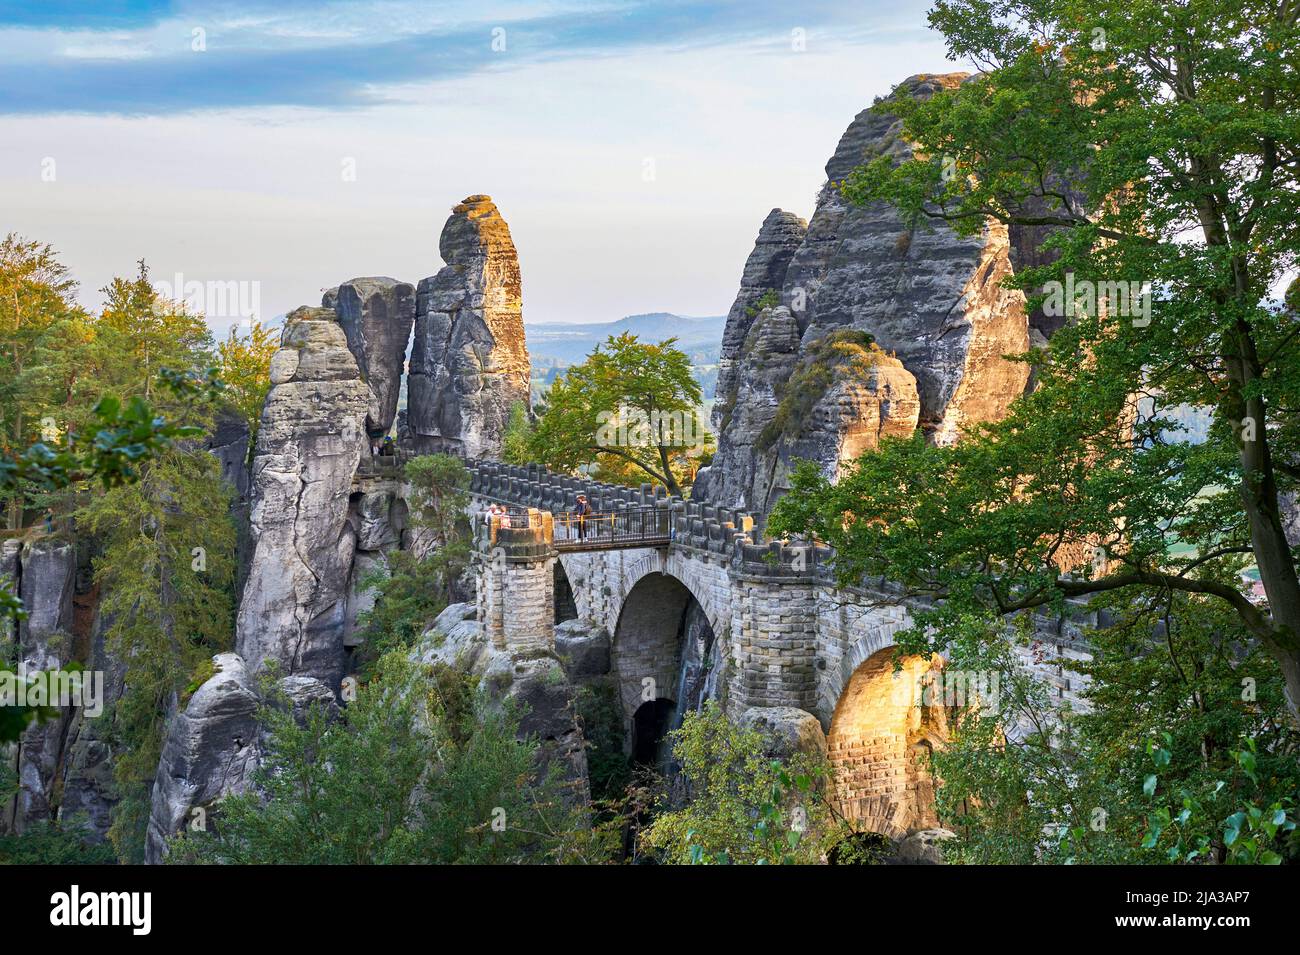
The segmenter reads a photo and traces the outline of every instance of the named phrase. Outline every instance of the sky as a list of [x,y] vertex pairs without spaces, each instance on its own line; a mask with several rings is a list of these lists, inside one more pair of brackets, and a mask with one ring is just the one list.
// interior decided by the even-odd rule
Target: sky
[[0,2],[0,230],[51,243],[79,281],[82,303],[97,309],[103,286],[145,259],[156,282],[200,295],[217,334],[250,312],[267,321],[303,304],[318,304],[321,290],[360,275],[388,275],[413,283],[441,268],[437,239],[451,207],[469,194],[491,194],[509,224],[520,256],[526,322],[607,321],[644,311],[717,316],[729,308],[759,225],[774,206],[809,216],[837,140],[854,115],[909,74],[970,68],[947,61],[942,39],[925,25],[930,0],[672,2],[321,0]]

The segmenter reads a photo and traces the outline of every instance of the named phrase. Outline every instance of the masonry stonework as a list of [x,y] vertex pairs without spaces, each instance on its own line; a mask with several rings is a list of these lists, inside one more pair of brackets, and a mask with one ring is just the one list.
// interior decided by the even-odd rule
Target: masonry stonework
[[[732,717],[795,709],[813,714],[827,735],[828,753],[842,811],[865,828],[896,838],[936,824],[927,755],[947,739],[947,719],[941,703],[922,704],[921,691],[942,665],[942,658],[903,657],[896,672],[896,634],[910,625],[909,600],[883,580],[860,588],[838,588],[828,569],[828,549],[758,539],[750,514],[662,496],[645,484],[638,490],[551,474],[540,467],[471,462],[473,506],[477,514],[491,501],[519,508],[527,527],[499,531],[494,554],[479,561],[479,616],[495,644],[515,648],[554,647],[556,560],[568,578],[579,619],[606,628],[612,639],[610,656],[626,721],[650,698],[676,699],[676,674],[681,664],[680,625],[691,597],[699,605],[721,646],[716,697]],[[570,511],[578,493],[585,493],[598,513],[657,510],[669,536],[655,545],[557,551],[551,546],[550,513]],[[1069,618],[1034,617],[1034,640],[1019,651],[1023,665],[1065,699],[1077,704],[1080,685],[1063,668],[1064,662],[1088,655],[1084,628],[1095,622],[1078,612]]]

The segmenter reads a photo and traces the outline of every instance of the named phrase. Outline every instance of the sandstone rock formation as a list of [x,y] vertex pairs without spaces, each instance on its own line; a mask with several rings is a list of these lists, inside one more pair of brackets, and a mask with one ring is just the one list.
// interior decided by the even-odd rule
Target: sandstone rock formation
[[[743,275],[741,293],[728,318],[717,399],[718,453],[694,493],[707,501],[766,513],[785,489],[789,462],[796,457],[812,458],[834,477],[841,464],[875,445],[883,434],[909,434],[918,424],[933,442],[952,442],[969,425],[999,417],[1028,384],[1027,367],[1003,358],[1029,348],[1029,329],[1023,293],[998,285],[1013,269],[1012,249],[1006,228],[992,224],[976,237],[961,237],[945,225],[911,224],[883,202],[863,207],[848,204],[837,185],[855,166],[880,155],[908,158],[910,150],[887,100],[861,112],[848,127],[826,168],[828,181],[796,250],[786,255],[798,234],[795,216],[770,212]],[[819,381],[821,399],[812,406],[786,387],[821,340],[847,329],[868,334],[883,354],[871,376],[835,374]],[[925,98],[965,80],[966,74],[911,76],[894,95]],[[777,420],[791,399],[802,408],[798,421]],[[761,281],[771,282],[765,293],[756,291]]]
[[[566,670],[561,661],[572,656],[543,652],[514,653],[494,646],[478,618],[474,603],[450,604],[411,651],[410,658],[420,663],[445,665],[480,678],[480,686],[494,706],[513,701],[522,715],[518,730],[520,738],[535,737],[541,744],[538,756],[540,772],[556,764],[570,798],[583,803],[588,798],[587,763],[583,734],[575,713],[576,672]],[[564,632],[571,651],[577,643],[584,646],[580,655],[591,668],[597,662],[591,651],[604,640],[607,655],[608,636],[601,629],[584,636],[579,626],[569,626]]]
[[[265,739],[255,714],[262,703],[254,677],[238,655],[229,653],[213,658],[218,671],[201,686],[170,722],[153,788],[146,844],[146,861],[154,865],[165,859],[167,839],[195,821],[196,809],[205,815],[198,820],[205,825],[208,808],[224,795],[246,791],[261,760]],[[334,693],[317,679],[290,675],[277,681],[277,695],[298,716],[314,703],[335,712]]]
[[814,715],[804,710],[792,707],[750,707],[741,713],[738,720],[739,725],[757,730],[763,736],[766,753],[774,758],[789,759],[797,754],[804,754],[816,758],[824,758],[827,751],[827,740],[821,724]]
[[236,650],[254,673],[273,659],[284,674],[310,675],[334,687],[343,674],[347,595],[357,535],[348,514],[352,480],[366,446],[365,419],[372,406],[372,393],[364,382],[333,310],[303,307],[287,316],[280,350],[272,357],[272,387],[263,410],[253,467],[254,501],[251,517],[254,551],[237,619]]
[[716,393],[720,397],[713,407],[712,422],[715,431],[724,431],[740,383],[736,379],[738,362],[746,352],[745,343],[764,296],[774,297],[784,284],[784,277],[790,261],[807,233],[807,222],[792,213],[774,208],[764,220],[752,251],[745,264],[738,294],[729,311],[721,345]]
[[371,388],[377,404],[376,414],[367,416],[366,427],[371,434],[386,434],[394,424],[407,351],[415,315],[415,290],[410,284],[386,277],[355,278],[326,293],[322,304],[333,307],[344,330],[349,348],[356,359],[362,378]]
[[[3,573],[16,583],[27,615],[18,625],[16,652],[9,650],[23,673],[64,668],[73,658],[73,597],[77,567],[76,549],[72,544],[54,539],[40,539],[20,546],[6,546]],[[10,757],[17,774],[17,792],[0,813],[0,831],[23,832],[37,822],[51,820],[58,802],[58,778],[67,742],[67,732],[74,711],[62,710],[54,718],[26,727]]]
[[516,250],[507,225],[489,196],[475,195],[456,206],[445,225],[440,240],[440,253],[447,264],[434,276],[423,280],[418,285],[415,330],[408,383],[408,427],[417,452],[447,450],[463,452],[472,457],[498,455],[510,410],[516,402],[529,402],[529,363],[522,320],[521,281]]

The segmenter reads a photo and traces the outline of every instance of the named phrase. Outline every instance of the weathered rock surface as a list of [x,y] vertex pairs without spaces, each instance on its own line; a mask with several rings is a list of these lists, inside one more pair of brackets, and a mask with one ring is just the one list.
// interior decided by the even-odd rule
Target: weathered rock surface
[[764,296],[777,297],[783,288],[789,262],[800,246],[807,232],[807,222],[792,213],[773,208],[763,222],[753,249],[744,266],[740,290],[728,313],[720,354],[716,394],[720,397],[713,407],[712,422],[715,430],[722,432],[729,417],[731,405],[722,399],[725,395],[733,401],[738,389],[737,363],[745,353],[746,341]]
[[539,768],[543,771],[558,762],[569,797],[583,803],[589,796],[586,753],[582,732],[575,710],[575,688],[558,655],[534,653],[518,655],[495,647],[476,618],[476,605],[465,603],[449,605],[411,651],[411,659],[428,664],[444,664],[481,679],[480,685],[492,703],[500,706],[512,700],[523,714],[519,728],[519,737],[534,736],[540,741]]
[[718,448],[711,465],[698,474],[691,497],[763,514],[779,461],[778,454],[761,444],[763,433],[776,417],[782,394],[799,361],[800,336],[796,318],[786,306],[764,308],[755,318],[746,336],[738,362],[739,367],[732,393],[725,395],[719,387],[717,402],[726,405],[719,426]]
[[602,676],[610,672],[611,663],[609,634],[603,627],[575,619],[559,623],[555,628],[556,652],[570,681],[575,681]]
[[891,864],[914,865],[932,865],[944,863],[943,843],[956,838],[956,834],[950,830],[939,828],[920,830],[910,834],[898,843],[893,857],[889,860]]
[[106,635],[112,621],[101,613],[97,613],[91,627],[87,671],[104,673],[102,713],[90,718],[84,709],[78,709],[72,718],[61,774],[63,781],[62,801],[59,807],[59,822],[65,827],[74,824],[84,825],[98,839],[105,838],[111,823],[111,812],[120,797],[113,776],[113,706],[123,695],[126,673],[125,664],[107,650]]
[[322,304],[334,308],[362,377],[374,394],[377,406],[374,414],[367,416],[366,428],[373,436],[387,433],[393,425],[397,410],[401,381],[415,314],[415,290],[413,286],[388,277],[367,277],[353,279],[326,293]]
[[[193,822],[196,809],[206,813],[221,796],[248,791],[266,744],[255,714],[262,704],[253,675],[238,654],[226,653],[213,658],[218,671],[197,689],[184,708],[171,719],[154,783],[146,843],[146,861],[154,865],[164,860],[167,851],[166,840]],[[333,690],[318,680],[300,675],[284,677],[277,682],[277,697],[285,701],[298,718],[314,703],[336,712]]]
[[[16,581],[27,615],[19,624],[16,657],[21,673],[60,669],[73,659],[73,599],[77,567],[76,547],[58,539],[39,539],[7,551],[5,573]],[[51,719],[28,726],[21,735],[11,757],[17,776],[17,793],[0,815],[0,829],[21,833],[37,822],[52,820],[58,803],[57,781],[67,742],[68,728],[75,713],[63,709]]]
[[71,660],[70,634],[73,620],[73,598],[76,576],[76,553],[73,544],[51,539],[40,539],[23,547],[21,553],[20,593],[27,616],[19,623],[19,662],[29,671],[54,669]]
[[192,808],[208,805],[227,793],[243,792],[248,786],[257,761],[257,726],[255,715],[259,702],[253,677],[237,654],[220,654],[213,659],[219,671],[197,689],[185,708],[171,719],[152,793],[152,801],[145,856],[149,863],[161,862],[166,853],[166,839],[187,825]]
[[824,757],[827,751],[827,740],[821,724],[813,714],[801,709],[790,707],[750,707],[740,715],[739,724],[757,730],[763,737],[767,755],[786,760],[797,754]]
[[223,478],[234,490],[238,499],[245,499],[250,489],[250,478],[248,456],[250,436],[248,424],[244,417],[231,410],[223,410],[217,415],[213,430],[208,440],[208,451],[218,460]]
[[271,360],[271,388],[262,415],[253,467],[254,500],[251,517],[254,552],[237,619],[236,650],[254,673],[274,659],[285,675],[306,675],[336,687],[343,673],[347,602],[356,537],[349,510],[352,477],[367,446],[364,423],[372,397],[332,310],[303,307],[287,316],[281,347]]
[[522,319],[521,280],[516,250],[507,225],[489,196],[475,195],[456,206],[445,225],[440,240],[440,253],[447,264],[435,276],[422,280],[418,285],[415,330],[408,383],[408,428],[416,451],[461,451],[472,457],[498,455],[512,405],[529,402],[529,363]]
[[[766,513],[785,489],[786,464],[796,455],[813,459],[833,478],[843,462],[871,446],[881,435],[906,433],[919,424],[933,442],[951,442],[968,426],[1000,417],[1028,384],[1027,366],[1003,358],[1029,348],[1029,328],[1023,293],[999,287],[1012,268],[1011,244],[1006,228],[991,224],[979,236],[963,237],[944,225],[909,224],[889,205],[852,206],[842,196],[837,184],[858,164],[883,155],[901,160],[911,155],[887,100],[861,112],[848,127],[826,167],[828,180],[805,232],[779,278],[775,274],[797,232],[793,216],[770,214],[744,272],[738,304],[753,297],[754,273],[780,291],[780,304],[751,315],[753,307],[733,308],[724,337],[724,360],[732,363],[718,388],[719,449],[695,496],[716,503]],[[881,362],[879,380],[840,386],[831,381],[822,404],[770,446],[758,439],[773,418],[798,361],[830,333],[850,329],[867,333],[897,364]],[[966,74],[918,75],[901,83],[895,95],[925,98],[965,81]],[[734,357],[726,352],[738,339],[744,342]]]

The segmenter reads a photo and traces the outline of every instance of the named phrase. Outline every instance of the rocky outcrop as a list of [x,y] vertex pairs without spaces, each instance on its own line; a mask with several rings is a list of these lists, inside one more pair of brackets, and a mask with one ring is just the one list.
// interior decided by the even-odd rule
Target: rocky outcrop
[[800,337],[797,322],[788,307],[765,308],[754,318],[737,361],[739,366],[732,392],[726,395],[719,389],[717,402],[726,404],[720,425],[717,451],[710,466],[699,471],[692,493],[692,498],[733,506],[762,515],[778,463],[778,456],[761,443],[762,436],[776,418],[781,398],[799,360]]
[[611,643],[609,635],[605,628],[573,618],[555,626],[555,639],[556,653],[569,679],[575,681],[603,676],[611,671]]
[[567,649],[563,655],[536,652],[518,653],[495,647],[477,618],[474,603],[449,605],[410,652],[411,659],[421,663],[446,665],[477,678],[489,701],[497,706],[512,702],[521,714],[519,738],[534,737],[539,741],[539,772],[556,765],[569,797],[581,804],[589,797],[585,742],[575,710],[577,672],[566,673],[562,660],[571,655],[575,643],[587,644],[580,655],[594,666],[593,652],[603,637],[607,657],[608,637],[603,630],[593,630],[585,640],[578,625],[565,627]]
[[395,420],[408,343],[411,335],[415,313],[415,289],[409,284],[385,276],[353,279],[326,293],[323,302],[335,309],[339,323],[344,330],[349,348],[356,359],[362,378],[371,388],[377,405],[373,414],[367,416],[366,428],[371,435],[377,436],[388,433]]
[[250,433],[247,421],[242,415],[230,409],[223,409],[217,415],[207,445],[207,450],[218,460],[223,480],[234,490],[237,499],[242,500],[246,498],[250,489],[250,477],[248,463]]
[[192,808],[213,802],[224,794],[242,792],[248,787],[256,760],[257,725],[255,715],[259,702],[253,680],[239,655],[220,653],[213,661],[219,671],[196,691],[186,707],[171,720],[154,783],[145,857],[151,864],[161,861],[166,851],[166,839],[190,822]]
[[[861,112],[848,127],[826,168],[828,178],[806,230],[780,276],[775,275],[798,231],[793,215],[770,213],[742,277],[741,294],[728,319],[723,360],[732,363],[718,389],[719,448],[694,495],[714,503],[766,513],[785,490],[789,462],[798,456],[814,460],[833,478],[843,463],[875,445],[883,435],[908,434],[918,426],[937,444],[956,440],[965,427],[1000,417],[1027,386],[1028,368],[1003,356],[1026,351],[1030,341],[1024,294],[999,285],[1014,267],[1008,230],[993,223],[974,237],[961,236],[945,225],[908,222],[884,202],[854,207],[842,195],[838,185],[857,165],[882,155],[901,160],[912,155],[887,100]],[[791,394],[800,369],[823,341],[840,332],[864,333],[880,354],[870,375],[840,374],[819,378],[817,395]],[[894,95],[924,98],[965,81],[967,74],[919,75],[902,82]],[[777,293],[753,298],[757,282],[768,282]],[[796,421],[785,420],[783,402],[801,409]],[[744,340],[734,357],[727,349]]]
[[459,451],[473,457],[498,455],[511,408],[517,403],[529,403],[529,363],[522,320],[521,281],[516,250],[507,225],[489,196],[475,195],[455,207],[445,225],[440,240],[440,252],[446,264],[435,276],[425,279],[418,285],[415,330],[408,383],[408,429],[416,451]]
[[773,208],[763,222],[753,249],[744,266],[740,290],[728,313],[720,352],[715,404],[711,418],[714,429],[720,433],[726,430],[740,384],[737,380],[738,362],[745,353],[746,340],[765,299],[779,299],[789,263],[807,233],[807,222],[792,213]]
[[251,787],[266,741],[256,713],[264,703],[287,706],[300,718],[312,704],[322,706],[332,713],[337,711],[332,691],[318,680],[303,675],[280,678],[270,701],[262,700],[255,678],[238,655],[228,653],[215,656],[216,673],[201,685],[170,722],[153,788],[145,855],[147,863],[158,864],[167,854],[167,840],[187,826],[206,827],[212,804],[225,795],[243,792]]
[[281,347],[271,360],[271,388],[262,415],[253,466],[254,501],[251,517],[254,551],[237,619],[236,650],[254,673],[273,660],[283,674],[312,676],[336,687],[345,669],[346,610],[357,531],[350,520],[349,503],[353,477],[366,446],[365,419],[372,406],[372,393],[364,382],[333,310],[303,307],[287,316]]
[[114,706],[121,698],[125,687],[126,667],[106,646],[106,637],[113,621],[102,613],[96,613],[90,632],[89,651],[86,667],[91,673],[104,673],[103,697],[100,715],[91,718],[84,709],[77,709],[72,717],[61,775],[63,780],[62,800],[59,807],[59,820],[62,826],[79,825],[98,839],[106,838],[111,821],[111,811],[119,800],[119,791],[113,776]]
[[52,539],[42,539],[23,546],[21,553],[20,593],[26,615],[19,625],[19,661],[27,671],[46,670],[60,667],[71,659],[70,635],[73,621],[73,601],[77,564],[75,548],[72,544]]
[[911,865],[935,865],[944,864],[943,848],[945,843],[957,838],[956,832],[941,828],[919,830],[908,835],[898,843],[891,858],[886,859],[886,864]]
[[[48,537],[6,550],[5,574],[17,582],[26,615],[19,623],[16,657],[20,673],[62,669],[73,659],[73,600],[77,569],[77,550],[71,543]],[[0,814],[0,829],[20,833],[34,824],[53,820],[58,804],[58,779],[75,711],[63,708],[50,718],[26,727],[10,757],[17,776],[17,793]]]
[[792,707],[750,707],[741,713],[738,721],[741,726],[758,731],[764,740],[764,751],[768,756],[788,760],[799,753],[816,759],[825,757],[827,750],[826,736],[818,719],[812,714],[804,710]]

